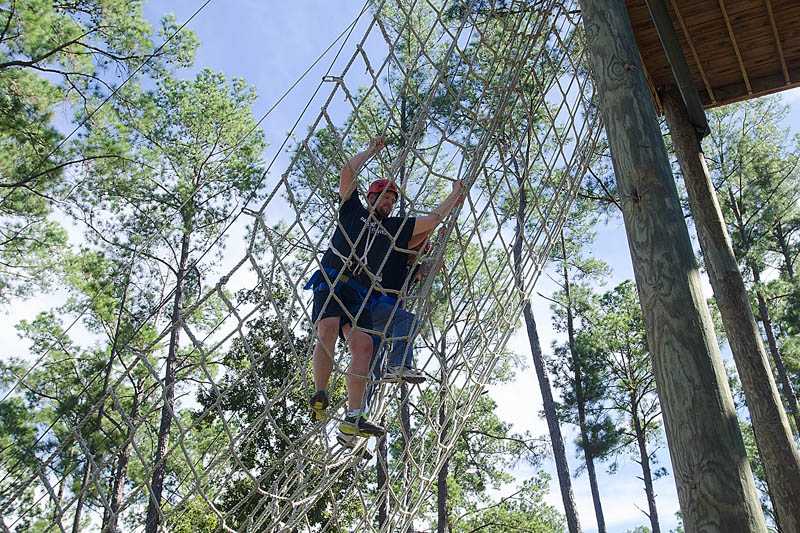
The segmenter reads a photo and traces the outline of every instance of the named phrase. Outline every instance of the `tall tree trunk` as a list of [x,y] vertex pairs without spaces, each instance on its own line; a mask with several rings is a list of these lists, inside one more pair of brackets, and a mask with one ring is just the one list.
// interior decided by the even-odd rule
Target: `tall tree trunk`
[[569,344],[572,355],[573,363],[572,372],[573,370],[580,434],[584,444],[583,448],[586,467],[588,475],[598,529],[598,533],[605,533],[606,529],[595,468],[593,455],[591,447],[591,438],[589,434],[586,421],[585,400],[582,388],[582,372],[580,363],[574,349],[574,332],[572,328],[572,314],[571,309],[567,309],[568,316]]
[[90,456],[86,458],[82,477],[80,493],[76,502],[76,508],[73,520],[72,533],[80,533],[80,522],[82,514],[82,509],[85,499],[86,492],[88,491],[88,483],[90,475],[92,457],[90,453]]
[[664,421],[669,450],[686,531],[766,532],[766,527],[745,449],[711,319],[700,283],[700,278],[669,162],[624,0],[579,0],[592,70],[598,92],[599,110],[606,128],[623,214]]
[[[401,399],[401,421],[403,450],[401,463],[404,470],[404,481],[403,488],[405,492],[404,511],[407,512],[411,505],[411,501],[413,496],[412,486],[413,474],[413,467],[409,451],[411,434],[410,413],[409,403],[410,397],[410,390],[406,381],[401,381],[400,389]],[[411,521],[406,531],[408,533],[414,533],[413,521]]]
[[[63,517],[64,511],[61,507],[63,500],[64,491],[68,476],[62,473],[59,479],[59,487],[56,501],[58,505],[54,505],[52,522],[60,524]],[[73,455],[71,446],[67,451],[66,459],[64,465],[71,465]]]
[[[389,513],[388,490],[388,449],[386,435],[379,438],[376,446],[378,454],[376,468],[377,472],[378,508],[378,521],[380,530],[384,532]],[[381,425],[385,427],[387,422],[385,415],[381,421]]]
[[[543,406],[550,436],[558,478],[568,526],[569,533],[581,533],[581,527],[572,489],[570,473],[563,438],[561,432],[546,368],[544,364],[541,347],[535,320],[529,301],[525,301],[523,313],[534,365],[543,399]],[[592,476],[594,476],[594,470],[592,464]],[[602,509],[599,514],[602,518]],[[597,502],[599,506],[599,493]]]
[[660,527],[658,517],[649,458],[644,430],[638,414],[638,403],[632,392],[631,397],[631,409],[632,417],[640,458],[640,462],[649,511],[649,517],[651,524],[651,533],[660,533]]
[[172,419],[174,415],[174,392],[176,365],[180,334],[181,309],[183,298],[185,274],[188,262],[190,238],[189,233],[183,233],[180,258],[176,276],[176,282],[171,321],[172,328],[165,367],[165,375],[163,385],[164,396],[156,450],[153,462],[153,468],[151,480],[151,490],[146,519],[146,533],[157,533],[161,516],[160,507],[162,497],[166,458]]
[[536,323],[521,273],[521,252],[527,203],[527,191],[524,187],[522,179],[518,175],[518,193],[520,197],[513,250],[517,289],[524,302],[523,313],[533,361],[543,402],[543,407],[550,437],[558,479],[568,527],[569,533],[581,533],[581,527],[571,483],[571,478],[563,440],[553,398],[548,374],[544,362]]
[[[754,269],[753,272],[756,285],[756,295],[760,318],[762,323],[767,340],[770,352],[781,383],[781,391],[795,422],[795,432],[800,435],[800,411],[796,394],[788,375],[782,356],[778,347],[774,332],[772,321],[766,301],[760,288],[758,288],[760,281],[760,273],[758,269]],[[799,513],[800,507],[796,507]]]
[[791,255],[785,233],[784,234],[782,223],[778,222],[775,229],[775,233],[781,253],[784,259],[784,264],[788,279],[794,282],[794,270]]
[[[707,167],[703,153],[677,87],[671,86],[662,89],[662,100],[673,143],[682,171],[702,252],[706,262],[709,279],[715,295],[747,401],[757,445],[764,467],[769,490],[777,515],[785,522],[783,529],[800,531],[800,507],[796,504],[800,489],[800,455],[792,436],[790,426],[777,389],[729,235]],[[747,236],[739,213],[738,225],[743,242],[747,245]],[[764,326],[770,336],[772,330]]]
[[562,231],[561,240],[563,267],[564,288],[567,304],[566,308],[567,320],[568,343],[572,361],[572,367],[580,432],[583,443],[583,448],[585,460],[599,533],[605,533],[606,529],[594,463],[591,438],[589,434],[586,419],[585,399],[582,387],[582,370],[575,344],[574,319],[571,298],[571,283],[568,271],[566,249]]
[[[448,497],[448,484],[447,479],[449,471],[449,456],[447,457],[437,475],[437,533],[446,533],[449,528],[447,501]],[[446,441],[448,420],[447,420],[445,404],[446,400],[446,393],[447,373],[445,360],[446,344],[446,331],[442,331],[440,367],[441,381],[439,389],[439,407],[438,411],[439,433],[438,437],[440,449],[443,449],[444,442]]]
[[[101,428],[105,405],[105,398],[113,367],[113,362],[117,355],[117,347],[119,343],[119,336],[130,283],[130,278],[136,255],[134,254],[131,259],[123,292],[119,307],[108,361],[106,366],[102,390],[100,395],[101,403],[96,416],[95,422],[97,430]],[[92,463],[96,454],[97,448],[95,439],[92,439],[89,448],[89,456],[86,460],[85,468],[81,486],[81,491],[76,506],[72,532],[79,533],[80,527],[80,519],[82,512],[82,508],[85,501],[86,487],[90,475]],[[107,510],[104,510],[104,522]]]
[[[117,533],[117,526],[118,516],[122,502],[125,481],[127,480],[127,474],[132,442],[136,431],[135,427],[129,427],[128,434],[119,453],[116,470],[112,480],[109,502],[110,506],[110,510],[104,514],[104,518],[101,530],[104,533]],[[137,387],[134,396],[129,418],[131,424],[135,424],[138,419],[140,405],[143,398],[144,387]]]

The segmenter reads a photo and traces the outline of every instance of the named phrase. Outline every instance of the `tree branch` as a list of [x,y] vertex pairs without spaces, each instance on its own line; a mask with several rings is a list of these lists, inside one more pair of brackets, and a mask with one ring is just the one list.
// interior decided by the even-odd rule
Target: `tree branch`
[[96,29],[91,29],[77,38],[62,44],[36,58],[26,61],[15,60],[2,63],[0,63],[0,69],[3,69],[11,67],[31,67],[70,46],[74,44],[82,44],[80,40],[94,32]]
[[4,40],[13,18],[16,6],[16,0],[13,0],[11,7],[9,10],[9,15],[5,25],[3,29],[2,33],[0,33],[0,43]]
[[84,163],[92,160],[114,158],[133,162],[135,161],[116,155],[100,155],[96,156],[91,156],[86,158],[64,162],[50,168],[29,176],[22,180],[11,184],[0,183],[0,188],[14,188],[23,186],[35,179],[42,176],[56,171],[70,165]]

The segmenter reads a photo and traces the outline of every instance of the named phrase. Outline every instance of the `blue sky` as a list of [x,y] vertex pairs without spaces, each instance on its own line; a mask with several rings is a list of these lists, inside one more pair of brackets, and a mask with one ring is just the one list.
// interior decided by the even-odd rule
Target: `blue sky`
[[[189,25],[201,42],[196,59],[196,68],[209,68],[222,71],[230,77],[242,77],[256,88],[260,98],[252,111],[258,119],[266,112],[356,17],[363,8],[364,2],[345,0],[296,0],[289,2],[270,0],[214,0]],[[600,467],[600,488],[609,532],[617,533],[649,522],[640,509],[647,509],[641,482],[636,479],[639,465],[627,460],[616,476],[610,476]],[[279,157],[274,172],[280,173],[285,157],[278,151],[286,133],[298,118],[332,59],[334,53],[330,53],[263,122],[262,127],[270,143],[266,158]],[[537,417],[541,406],[534,371],[528,368],[514,383],[491,391],[499,405],[499,416],[514,422],[516,431],[528,430],[540,435],[546,434],[546,425]],[[600,236],[595,246],[595,253],[613,267],[614,275],[609,287],[632,276],[631,264],[621,220],[611,222],[600,230]],[[678,508],[673,478],[668,476],[656,482],[657,499],[662,529],[667,531],[675,526],[674,513]],[[203,3],[198,0],[152,0],[146,6],[146,15],[154,22],[165,12],[174,12],[180,22],[185,20]],[[584,531],[596,530],[587,478],[583,473],[573,481]],[[555,336],[549,325],[549,307],[544,299],[537,299],[536,310],[543,348],[548,351]],[[520,331],[511,339],[511,346],[526,355],[527,338]],[[800,115],[795,106],[787,123],[795,132],[800,130]],[[549,502],[560,508],[560,500],[554,476]],[[785,93],[784,100],[789,103],[800,101],[800,89]],[[314,118],[323,101],[315,100],[305,119]],[[553,288],[544,275],[537,289],[546,294]],[[662,466],[669,468],[669,459],[665,450],[658,455]],[[579,462],[573,448],[569,457],[573,473]],[[566,428],[565,438],[571,444],[575,437],[574,429]],[[355,43],[352,39],[346,46],[344,55],[351,54]],[[549,462],[545,468],[555,474]],[[361,37],[357,28],[354,37]],[[306,132],[303,125],[298,133]]]
[[[195,61],[195,68],[209,68],[223,72],[229,77],[241,77],[256,88],[259,98],[252,111],[258,119],[266,113],[353,21],[364,6],[364,2],[296,1],[290,2],[243,0],[211,1],[189,25],[201,42]],[[323,59],[264,121],[262,127],[270,143],[267,155],[270,160],[312,95],[338,49],[338,46]],[[165,12],[173,12],[180,21],[184,21],[202,5],[201,1],[179,0],[162,1],[154,0],[145,5],[145,15],[154,22]],[[312,104],[305,118],[314,118],[324,102],[316,100],[316,110]],[[354,49],[352,39],[344,53],[349,56]],[[305,133],[305,126],[298,131]]]

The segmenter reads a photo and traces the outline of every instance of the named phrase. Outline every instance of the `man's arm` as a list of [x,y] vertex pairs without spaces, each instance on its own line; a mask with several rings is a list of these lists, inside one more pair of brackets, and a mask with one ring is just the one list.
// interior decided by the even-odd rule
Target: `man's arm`
[[459,180],[453,181],[453,190],[443,202],[438,207],[434,209],[430,215],[416,217],[411,239],[408,246],[412,248],[422,243],[441,220],[449,214],[455,206],[460,205],[464,200],[464,190],[463,183]]
[[370,140],[368,148],[355,156],[347,163],[343,167],[340,174],[339,195],[342,201],[347,201],[352,195],[356,188],[355,177],[360,169],[367,160],[384,147],[384,140],[381,136]]
[[[433,228],[429,229],[431,230],[424,231],[418,234],[412,234],[412,238],[409,242],[408,247],[410,249],[414,249],[421,245],[428,238],[432,232]],[[420,218],[425,218],[423,217],[417,217],[417,221]],[[416,223],[415,225],[415,231],[416,229]]]

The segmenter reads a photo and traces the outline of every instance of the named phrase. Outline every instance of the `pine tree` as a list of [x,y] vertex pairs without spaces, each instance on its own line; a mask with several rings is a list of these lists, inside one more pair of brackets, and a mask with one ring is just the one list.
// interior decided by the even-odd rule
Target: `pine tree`
[[163,37],[174,33],[178,26],[172,17],[164,17],[161,27],[162,36],[157,36],[142,14],[142,2],[117,0],[84,0],[62,3],[35,0],[23,2],[0,2],[0,147],[0,217],[0,302],[7,302],[10,298],[29,295],[51,285],[58,273],[66,243],[66,231],[50,215],[75,184],[83,170],[99,162],[124,158],[120,153],[87,150],[75,145],[62,128],[79,129],[123,79],[134,85],[146,74],[162,71],[170,64],[187,65],[192,61],[195,42],[192,32],[184,30],[167,41]]

